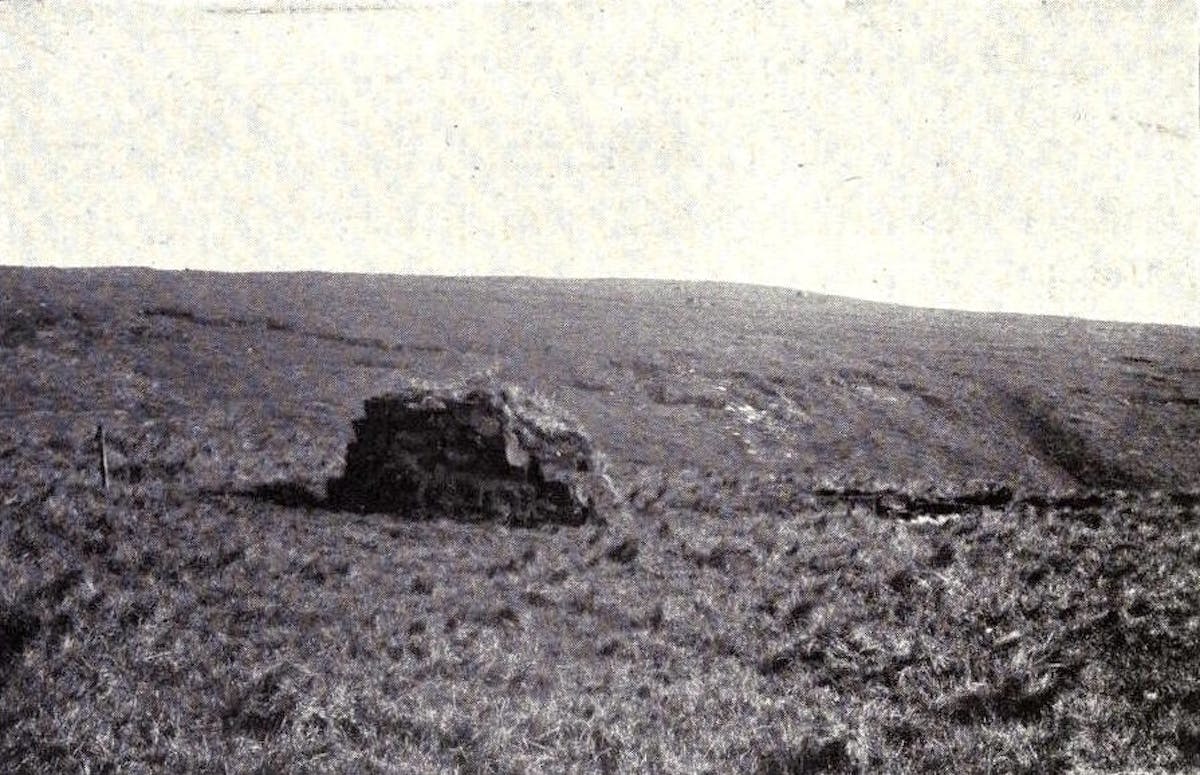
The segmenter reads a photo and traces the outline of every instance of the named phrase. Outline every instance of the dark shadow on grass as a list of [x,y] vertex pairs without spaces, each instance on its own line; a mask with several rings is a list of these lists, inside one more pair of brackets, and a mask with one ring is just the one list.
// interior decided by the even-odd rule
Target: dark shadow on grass
[[273,481],[244,488],[215,488],[201,490],[201,494],[208,496],[245,498],[288,508],[322,509],[329,510],[342,510],[329,502],[327,498],[312,489],[310,483],[294,481]]
[[[53,611],[82,577],[80,570],[69,570],[55,576],[48,582],[28,592],[19,599],[10,604],[0,604],[0,691],[6,686],[14,666],[33,640],[41,634],[45,628],[40,612]],[[48,630],[53,636],[60,635],[69,628],[69,620],[61,613],[51,617]]]
[[9,668],[20,656],[29,642],[39,633],[41,625],[40,620],[30,611],[21,606],[0,606],[0,690],[6,685],[9,673]]
[[1011,677],[994,687],[985,687],[960,694],[948,703],[949,716],[960,724],[974,723],[989,718],[1011,721],[1029,722],[1039,718],[1048,711],[1064,686],[1062,682],[1054,682],[1037,689],[1031,689],[1023,685],[1020,680]]
[[1061,421],[1051,405],[1030,391],[1010,391],[1001,389],[1005,408],[1014,418],[1034,449],[1043,460],[1066,474],[1084,488],[1138,490],[1147,488],[1150,484],[1146,477],[1137,472],[1126,469],[1110,456],[1099,450],[1084,436]]
[[245,496],[272,503],[289,508],[319,508],[324,509],[332,507],[326,498],[310,489],[308,485],[299,482],[287,481],[278,481],[261,484],[240,493]]
[[1013,490],[1005,485],[994,485],[953,495],[926,495],[910,494],[894,488],[871,490],[852,488],[819,488],[809,491],[810,495],[827,504],[841,503],[868,507],[879,517],[907,520],[923,517],[946,517],[966,513],[979,512],[985,509],[1002,509],[1008,507],[1015,498]]
[[845,741],[839,738],[820,740],[806,738],[799,743],[770,750],[760,755],[756,769],[758,775],[816,775],[820,773],[840,773],[857,771],[857,767],[847,749]]

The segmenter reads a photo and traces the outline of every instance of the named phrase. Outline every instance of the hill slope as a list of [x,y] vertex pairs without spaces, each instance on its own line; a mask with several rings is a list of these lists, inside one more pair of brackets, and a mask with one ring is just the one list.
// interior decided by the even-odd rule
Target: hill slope
[[[7,772],[949,772],[1176,771],[1200,767],[1199,455],[1200,335],[1194,330],[912,310],[749,287],[694,284],[0,270],[0,770]],[[484,369],[552,396],[574,412],[609,455],[629,513],[611,526],[531,530],[342,513],[325,506],[325,481],[338,473],[360,402],[410,376],[451,379]],[[98,422],[108,428],[113,484],[99,489],[92,435]],[[1010,485],[1016,494],[976,488],[979,479]],[[904,509],[924,502],[924,519]]]
[[124,270],[76,272],[2,270],[5,339],[33,345],[23,356],[5,348],[6,365],[23,380],[9,390],[9,414],[36,409],[125,411],[132,417],[173,417],[201,412],[297,413],[320,423],[335,456],[363,399],[407,376],[448,377],[492,367],[503,377],[549,394],[581,418],[620,465],[790,472],[805,480],[860,478],[887,482],[997,480],[1033,486],[1184,487],[1200,482],[1200,333],[1193,329],[919,310],[756,287],[648,282],[422,278],[320,275],[225,275]]

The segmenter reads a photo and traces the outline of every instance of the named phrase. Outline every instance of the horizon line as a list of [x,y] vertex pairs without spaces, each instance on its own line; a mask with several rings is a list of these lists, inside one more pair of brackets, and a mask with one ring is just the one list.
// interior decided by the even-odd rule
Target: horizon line
[[1200,320],[1190,322],[1102,317],[1068,313],[1003,309],[984,309],[977,307],[908,302],[892,299],[873,298],[796,285],[744,280],[616,275],[566,276],[517,273],[509,274],[478,274],[462,273],[450,274],[401,272],[359,269],[300,268],[296,269],[168,268],[136,264],[112,265],[23,265],[0,263],[0,270],[91,272],[119,271],[139,271],[175,274],[274,275],[325,275],[376,276],[419,279],[505,280],[527,280],[561,282],[597,282],[612,281],[642,283],[727,285],[796,292],[805,296],[819,296],[862,303],[898,307],[908,309],[992,316],[1010,316],[1048,318],[1096,323],[1183,328],[1200,330]]

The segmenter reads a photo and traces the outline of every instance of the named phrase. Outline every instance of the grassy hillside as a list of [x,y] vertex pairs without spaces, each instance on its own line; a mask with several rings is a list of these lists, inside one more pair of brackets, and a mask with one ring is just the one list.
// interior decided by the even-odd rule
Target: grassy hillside
[[[1200,768],[1200,521],[1200,333],[1193,329],[913,310],[762,288],[705,284],[1,270],[0,294],[0,761],[5,771],[312,771],[609,772],[1030,771]],[[337,474],[360,402],[410,376],[449,380],[486,369],[553,398],[589,427],[625,489],[630,518],[608,528],[524,530],[340,513],[322,507],[325,480]],[[98,490],[91,437],[99,421],[109,430],[114,485]]]

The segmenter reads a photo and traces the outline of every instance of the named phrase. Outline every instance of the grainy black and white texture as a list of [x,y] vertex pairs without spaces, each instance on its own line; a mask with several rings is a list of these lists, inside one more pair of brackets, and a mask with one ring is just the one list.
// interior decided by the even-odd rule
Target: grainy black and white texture
[[[1186,771],[1200,766],[1200,336],[1196,329],[928,311],[743,285],[0,269],[0,770],[7,772],[953,772]],[[515,385],[605,457],[613,504],[606,520],[514,518],[506,507],[475,513],[453,497],[405,501],[403,492],[359,482],[339,494],[373,414],[368,398],[428,392],[502,410],[504,391],[412,392],[415,379],[432,385]],[[446,425],[448,446],[412,465],[460,458],[471,443],[500,487],[539,481],[524,460],[537,438],[509,450],[482,415]],[[94,436],[104,424],[111,483],[101,488]]]
[[586,432],[550,402],[524,392],[519,386],[494,384],[479,378],[460,385],[411,384],[364,402],[364,416],[354,422],[355,437],[347,449],[345,472],[328,485],[330,504],[354,510],[397,513],[405,518],[455,518],[467,521],[485,520],[527,527],[550,523],[579,525],[589,521],[604,522],[616,496],[603,464]]

